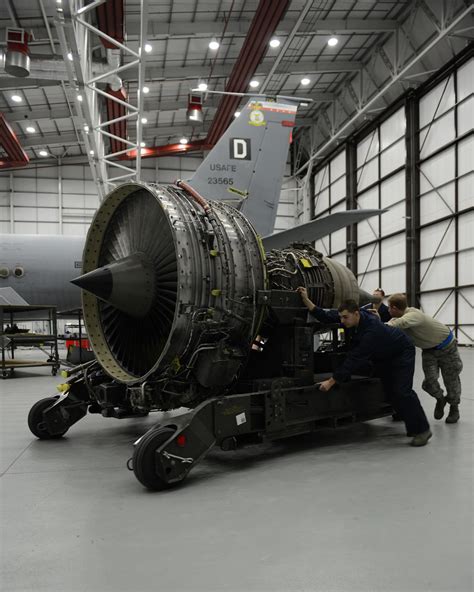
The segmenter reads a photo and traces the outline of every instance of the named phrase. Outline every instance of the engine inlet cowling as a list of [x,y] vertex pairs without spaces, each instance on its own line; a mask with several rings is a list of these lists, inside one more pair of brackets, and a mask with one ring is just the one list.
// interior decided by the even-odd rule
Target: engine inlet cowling
[[175,186],[157,186],[137,184],[124,184],[110,193],[98,209],[87,236],[83,264],[84,275],[74,281],[83,291],[84,319],[94,352],[104,369],[115,379],[128,383],[138,382],[172,368],[175,372],[195,362],[196,354],[212,347],[222,347],[222,342],[245,345],[252,341],[262,317],[262,309],[256,302],[257,291],[266,288],[264,257],[258,237],[249,222],[235,209],[223,203],[212,203],[208,212],[186,192]]

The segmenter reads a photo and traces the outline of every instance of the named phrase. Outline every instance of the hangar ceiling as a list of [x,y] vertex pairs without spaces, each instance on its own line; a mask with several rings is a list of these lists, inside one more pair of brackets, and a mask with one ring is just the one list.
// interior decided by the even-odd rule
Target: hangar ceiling
[[[6,7],[0,18],[0,37],[5,52],[7,28],[23,29],[31,35],[29,46],[31,61],[29,76],[21,78],[8,74],[0,63],[0,109],[7,124],[0,117],[1,169],[22,164],[11,153],[9,125],[17,139],[15,150],[23,151],[31,163],[59,158],[73,162],[90,161],[100,176],[96,155],[122,151],[121,158],[133,146],[145,142],[144,155],[171,154],[182,136],[189,142],[180,151],[213,145],[245,99],[204,93],[203,123],[191,123],[187,118],[189,92],[200,83],[206,83],[209,90],[250,92],[249,81],[258,81],[257,92],[305,97],[313,100],[300,109],[293,137],[303,149],[297,167],[303,174],[309,157],[314,163],[368,119],[376,115],[409,88],[419,84],[474,39],[472,1],[309,0],[197,0],[191,1],[97,0],[91,3],[74,0],[3,0]],[[104,120],[123,118],[108,130],[111,135],[91,133]],[[81,84],[81,74],[88,70],[88,80],[95,78],[99,95]],[[111,88],[120,88],[115,97],[135,107],[135,115],[107,94]],[[124,44],[117,49],[107,49],[107,36]],[[118,83],[106,74],[112,67],[120,78]],[[218,50],[209,49],[211,39],[219,43]],[[147,94],[136,92],[143,84],[150,90]],[[279,47],[270,47],[269,39],[278,39]],[[327,45],[330,37],[338,38],[335,46]],[[139,46],[152,50],[139,53]],[[84,101],[77,100],[82,88]]]

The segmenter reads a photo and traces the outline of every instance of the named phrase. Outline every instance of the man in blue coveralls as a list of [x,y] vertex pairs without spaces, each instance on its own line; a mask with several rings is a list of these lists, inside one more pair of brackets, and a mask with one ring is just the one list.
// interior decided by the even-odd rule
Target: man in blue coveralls
[[336,383],[347,382],[358,369],[365,368],[372,362],[375,367],[376,373],[380,378],[385,392],[390,402],[403,419],[406,425],[408,435],[413,437],[410,443],[413,446],[425,446],[432,435],[427,418],[416,393],[412,388],[415,364],[415,348],[412,342],[402,331],[384,324],[373,314],[360,308],[354,300],[348,300],[342,303],[337,310],[324,310],[318,307],[309,299],[306,288],[300,286],[297,290],[310,313],[319,321],[325,323],[341,323],[346,330],[346,334],[350,340],[350,347],[344,362],[338,367],[333,376],[320,384],[320,390],[328,392]]

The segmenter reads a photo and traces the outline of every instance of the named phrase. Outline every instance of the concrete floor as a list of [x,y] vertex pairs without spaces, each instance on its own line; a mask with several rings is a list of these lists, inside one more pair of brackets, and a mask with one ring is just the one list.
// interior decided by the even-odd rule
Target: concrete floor
[[[462,349],[464,394],[459,425],[446,425],[444,421],[432,422],[434,437],[426,448],[410,448],[402,426],[386,419],[233,452],[212,451],[178,490],[159,493],[146,492],[124,465],[132,451],[132,445],[159,417],[119,421],[90,415],[73,427],[62,441],[40,441],[34,438],[25,423],[30,406],[38,399],[53,393],[60,378],[48,375],[48,368],[18,372],[17,378],[0,381],[1,589],[7,591],[87,592],[204,591],[262,592],[322,591],[327,592],[437,591],[466,592],[473,589],[473,515],[474,351]],[[433,400],[423,393],[421,399],[431,418]],[[418,362],[415,386],[421,395],[421,366]]]

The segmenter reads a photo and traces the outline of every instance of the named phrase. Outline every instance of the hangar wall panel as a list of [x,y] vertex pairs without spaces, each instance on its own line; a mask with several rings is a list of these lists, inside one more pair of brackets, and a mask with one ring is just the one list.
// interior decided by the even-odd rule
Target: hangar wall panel
[[[0,233],[31,234],[56,234],[85,235],[99,202],[88,164],[68,164],[64,163],[60,166],[34,166],[13,171],[0,173]],[[201,162],[200,158],[190,156],[186,157],[172,157],[145,161],[143,169],[143,180],[149,182],[173,183],[180,178],[187,179],[192,175]],[[275,232],[295,226],[295,191],[282,191],[275,224]],[[292,189],[295,185],[292,181],[286,184],[286,188]]]
[[[347,209],[346,204],[347,188],[346,183],[346,151],[342,150],[330,160],[327,165],[318,171],[314,177],[313,184],[314,189],[313,204],[313,218],[322,218],[340,211],[344,211]],[[346,265],[346,229],[341,229],[315,242],[315,248],[321,252],[326,256],[331,256]]]
[[[356,155],[357,161],[357,191],[356,198],[357,206],[362,209],[374,208],[389,210],[385,213],[357,224],[357,267],[359,284],[366,290],[371,292],[380,286],[387,294],[406,290],[406,282],[405,185],[406,143],[405,138],[406,120],[404,107],[400,107],[357,143]],[[367,252],[372,255],[367,258]]]
[[474,284],[474,137],[473,133],[474,113],[474,61],[471,57],[464,65],[453,71],[420,98],[419,105],[420,178],[419,213],[420,276],[419,299],[425,311],[453,327],[459,342],[465,344],[473,344],[474,312],[473,288]]

